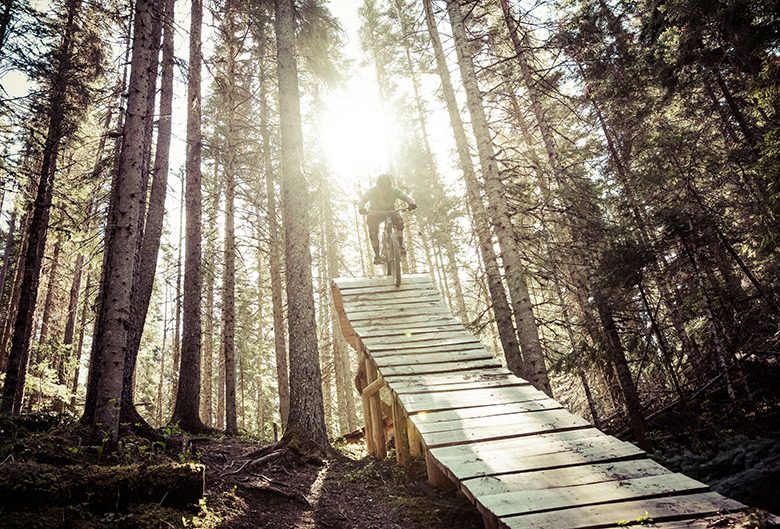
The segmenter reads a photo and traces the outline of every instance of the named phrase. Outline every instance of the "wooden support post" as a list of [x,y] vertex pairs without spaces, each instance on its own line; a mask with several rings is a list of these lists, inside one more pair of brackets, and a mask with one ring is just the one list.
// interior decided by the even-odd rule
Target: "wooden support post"
[[483,512],[483,523],[485,529],[499,529],[499,525],[498,518],[490,512]]
[[372,425],[372,421],[370,401],[369,397],[362,395],[362,402],[365,424],[365,436],[367,452],[371,456],[376,456],[376,451],[374,447],[374,439]]
[[422,447],[420,438],[419,433],[417,429],[411,420],[407,418],[407,430],[408,442],[411,456],[416,459],[419,459],[423,457]]
[[[375,451],[374,455],[377,459],[381,460],[385,458],[387,454],[386,450],[383,421],[379,394],[377,393],[368,398],[371,418],[371,426]],[[367,381],[369,385],[377,378],[377,371],[370,358],[366,356],[365,362],[367,377]]]
[[397,463],[402,466],[408,466],[410,459],[408,436],[406,429],[407,425],[407,420],[405,412],[398,398],[394,396],[392,403],[392,410],[394,430],[394,437]]
[[376,452],[374,446],[374,442],[372,426],[370,399],[362,392],[368,384],[367,378],[368,376],[365,368],[366,362],[366,355],[360,350],[358,363],[359,367],[355,379],[355,384],[362,397],[362,402],[365,424],[364,428],[367,452],[371,456],[375,456]]
[[454,484],[442,471],[435,462],[429,452],[426,449],[426,467],[429,484],[434,487],[442,489],[454,489]]

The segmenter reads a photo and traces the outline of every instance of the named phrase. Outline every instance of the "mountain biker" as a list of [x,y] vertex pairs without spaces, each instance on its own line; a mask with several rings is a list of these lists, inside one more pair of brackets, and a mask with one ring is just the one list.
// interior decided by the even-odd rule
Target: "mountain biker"
[[[388,212],[396,209],[396,200],[399,199],[407,203],[410,211],[417,208],[414,199],[393,185],[391,175],[383,174],[377,178],[375,186],[368,190],[361,198],[358,205],[361,214],[366,214],[370,240],[375,255],[372,263],[381,265],[384,261],[380,255],[379,240],[379,225],[385,221]],[[399,211],[394,211],[390,215],[397,234],[400,250],[402,256],[406,254],[403,238],[404,221]],[[364,206],[369,203],[368,211]]]

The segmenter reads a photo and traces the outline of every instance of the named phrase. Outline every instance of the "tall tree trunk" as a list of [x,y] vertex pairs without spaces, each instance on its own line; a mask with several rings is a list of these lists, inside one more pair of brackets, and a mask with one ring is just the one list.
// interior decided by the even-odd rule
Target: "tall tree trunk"
[[290,409],[287,426],[283,438],[283,442],[307,446],[316,451],[330,450],[325,425],[313,293],[309,231],[309,196],[302,166],[303,154],[293,0],[276,0],[276,32],[282,162],[282,208],[285,237],[285,261],[290,353]]
[[81,369],[81,360],[83,349],[84,336],[86,332],[87,318],[90,306],[90,298],[89,294],[92,286],[92,279],[89,268],[86,272],[87,279],[84,289],[81,313],[79,321],[79,332],[77,344],[75,350],[75,366],[71,386],[71,395],[70,406],[72,411],[75,411],[77,398],[79,380]]
[[474,133],[477,140],[477,149],[488,198],[490,216],[498,240],[517,325],[517,330],[523,358],[523,375],[538,389],[548,394],[552,393],[537,328],[525,274],[518,249],[506,199],[506,193],[500,180],[495,153],[474,66],[459,0],[447,0],[447,8],[453,32],[460,70],[465,90]]
[[267,217],[269,236],[269,257],[270,279],[272,295],[272,305],[277,386],[280,404],[280,417],[283,431],[286,425],[290,404],[290,392],[288,368],[288,359],[283,301],[282,296],[281,250],[282,241],[279,231],[275,181],[269,121],[269,104],[266,89],[265,69],[263,65],[260,72],[260,93],[261,105],[260,120],[263,150],[263,159],[266,185]]
[[[213,399],[215,324],[214,290],[215,286],[216,268],[215,263],[217,255],[216,236],[209,233],[206,240],[204,271],[205,306],[204,323],[204,360],[202,377],[203,381],[203,398],[201,404],[201,415],[206,425],[214,427],[214,406]],[[217,185],[212,194],[207,210],[207,225],[211,231],[216,231],[218,209],[221,192],[221,187],[218,183],[219,173],[219,164],[215,159],[214,170],[214,180]]]
[[[0,305],[2,303],[4,296],[6,280],[9,268],[14,243],[14,239],[16,228],[16,221],[17,213],[16,208],[13,208],[10,217],[8,230],[6,237],[3,253],[2,265],[0,265]],[[0,353],[0,357],[2,357],[2,353]]]
[[[76,258],[74,269],[74,273],[69,292],[69,296],[67,312],[67,317],[62,340],[63,345],[67,347],[72,346],[75,335],[75,329],[78,312],[79,297],[84,264],[84,254],[79,253]],[[59,384],[65,384],[65,372],[64,365],[58,370]]]
[[94,382],[94,410],[85,409],[85,421],[94,427],[96,436],[101,432],[114,440],[118,434],[124,363],[128,342],[128,331],[131,325],[133,279],[138,257],[139,231],[145,200],[143,159],[145,120],[150,119],[147,102],[149,77],[153,58],[153,3],[146,0],[138,0],[135,9],[135,24],[128,99],[128,110],[124,126],[118,170],[113,185],[112,201],[107,222],[103,279],[92,347],[91,376]]
[[226,102],[225,117],[226,121],[225,142],[225,217],[224,262],[222,288],[222,318],[221,333],[225,370],[225,388],[226,432],[230,435],[238,434],[236,402],[235,297],[236,251],[235,220],[236,168],[237,145],[236,115],[236,55],[240,52],[236,43],[233,5],[229,0],[225,5],[225,20],[223,32],[227,41],[226,66]]
[[488,219],[482,199],[479,185],[472,161],[464,125],[461,116],[432,9],[431,0],[422,0],[425,11],[427,27],[430,35],[436,61],[437,69],[441,82],[443,96],[447,107],[458,154],[459,163],[464,176],[472,219],[478,242],[481,259],[484,263],[491,303],[504,355],[510,368],[516,373],[522,373],[522,359],[510,309],[497,260]]
[[71,67],[72,46],[77,27],[75,17],[81,5],[80,0],[69,0],[62,40],[58,49],[56,70],[52,78],[49,101],[49,121],[44,145],[37,189],[27,236],[27,245],[22,265],[23,275],[20,289],[26,294],[20,298],[17,310],[0,407],[0,413],[19,413],[21,400],[24,390],[35,306],[43,256],[45,247],[59,149],[64,132],[63,128],[66,111],[66,99],[68,87],[68,71]]
[[49,268],[46,292],[41,318],[40,332],[38,341],[40,345],[45,345],[49,339],[50,325],[54,301],[55,291],[57,287],[61,250],[62,250],[62,241],[58,239],[53,248],[50,266]]
[[[136,410],[134,400],[134,376],[136,363],[152,293],[164,219],[168,180],[172,118],[173,74],[174,61],[173,36],[174,15],[173,0],[165,0],[161,6],[157,6],[154,13],[156,20],[152,29],[152,56],[155,66],[149,74],[155,77],[150,79],[148,107],[151,122],[154,109],[154,97],[153,90],[156,86],[157,62],[161,31],[164,33],[160,98],[160,114],[154,163],[152,171],[152,181],[145,221],[142,216],[139,226],[143,229],[139,245],[140,254],[133,281],[133,301],[127,349],[123,371],[123,386],[120,421],[140,427],[147,427],[146,422]],[[151,130],[149,122],[144,132],[144,161],[143,168],[145,173],[151,153]]]
[[15,6],[15,0],[3,0],[2,5],[2,12],[0,12],[0,58],[3,58],[3,49],[9,35],[9,28],[13,15],[12,13]]
[[186,221],[185,225],[186,243],[183,302],[183,324],[178,387],[172,420],[178,423],[183,430],[194,433],[208,430],[199,417],[201,347],[201,322],[200,313],[202,288],[201,265],[201,212],[202,208],[201,187],[201,156],[202,144],[201,121],[201,44],[202,22],[202,0],[192,0],[188,81],[187,157],[186,168]]

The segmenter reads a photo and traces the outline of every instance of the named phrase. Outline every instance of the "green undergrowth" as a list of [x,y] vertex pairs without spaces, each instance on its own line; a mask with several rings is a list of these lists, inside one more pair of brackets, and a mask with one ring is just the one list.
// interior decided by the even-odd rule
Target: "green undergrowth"
[[58,528],[79,529],[114,528],[118,529],[197,528],[215,528],[244,511],[240,500],[231,490],[203,498],[203,467],[199,462],[202,456],[179,437],[180,433],[171,428],[163,432],[166,438],[154,440],[128,435],[109,451],[106,443],[89,442],[90,436],[71,415],[41,415],[0,417],[0,528],[5,529],[54,529]]

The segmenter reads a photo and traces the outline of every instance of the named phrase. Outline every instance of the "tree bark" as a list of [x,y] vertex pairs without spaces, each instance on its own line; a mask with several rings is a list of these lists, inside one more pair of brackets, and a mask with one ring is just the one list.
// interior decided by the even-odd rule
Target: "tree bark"
[[202,207],[201,178],[201,158],[202,144],[201,121],[201,62],[202,0],[192,0],[188,81],[187,157],[186,168],[186,215],[185,230],[186,242],[183,303],[183,322],[178,388],[172,419],[185,431],[193,433],[206,431],[207,427],[202,422],[199,415],[201,347],[201,324],[200,313],[202,288],[201,265],[201,211]]
[[229,0],[225,5],[225,19],[223,33],[227,45],[225,81],[226,85],[226,107],[224,114],[226,123],[225,140],[225,165],[224,169],[225,187],[225,217],[224,260],[222,290],[222,316],[221,335],[225,369],[225,395],[226,431],[229,436],[238,434],[236,402],[236,359],[235,336],[235,288],[236,260],[235,211],[237,142],[236,117],[236,56],[240,51],[236,43],[233,5]]
[[276,0],[276,32],[282,162],[282,210],[285,235],[285,263],[288,310],[290,356],[290,409],[287,426],[282,440],[286,443],[300,446],[319,452],[328,451],[330,447],[325,426],[313,293],[309,231],[309,199],[308,186],[302,169],[303,153],[293,0]]
[[522,358],[506,293],[502,280],[494,247],[489,223],[480,191],[480,187],[473,165],[464,125],[460,113],[441,41],[432,10],[431,0],[422,0],[425,11],[427,27],[430,35],[436,62],[437,71],[441,81],[442,92],[447,108],[458,154],[459,164],[465,180],[472,221],[478,241],[480,255],[485,266],[490,300],[505,358],[513,372],[522,374]]
[[70,66],[73,41],[77,28],[75,17],[81,5],[80,0],[69,0],[62,40],[57,53],[57,66],[52,80],[49,101],[49,121],[44,145],[37,189],[27,235],[27,244],[22,263],[23,274],[20,289],[26,294],[20,297],[14,326],[0,407],[0,413],[18,413],[21,407],[21,400],[24,390],[35,306],[41,269],[41,263],[45,249],[48,226],[58,154],[63,134],[67,92],[69,83],[67,74]]
[[113,440],[118,436],[124,363],[128,342],[128,331],[131,325],[133,279],[138,258],[139,230],[145,199],[143,185],[144,134],[145,120],[149,119],[147,102],[149,77],[152,60],[153,3],[148,0],[138,0],[135,9],[134,36],[127,104],[128,110],[124,126],[118,168],[112,188],[112,204],[107,222],[103,279],[92,347],[91,376],[94,382],[94,410],[85,409],[85,421],[94,428],[95,435],[106,435]]
[[267,217],[269,236],[269,257],[270,279],[272,295],[272,305],[277,386],[280,404],[279,412],[283,431],[286,425],[290,404],[290,395],[286,333],[282,292],[283,285],[281,269],[282,265],[280,251],[282,241],[279,232],[276,192],[269,121],[269,105],[266,89],[265,69],[261,66],[260,77],[260,95],[261,103],[260,120],[263,149],[263,159],[266,185]]
[[[154,110],[154,90],[156,86],[157,62],[161,31],[164,35],[160,95],[160,113],[151,188],[145,218],[138,223],[142,230],[139,245],[140,253],[133,280],[131,323],[128,335],[128,343],[123,372],[123,387],[120,420],[124,423],[146,426],[146,422],[136,410],[134,400],[134,376],[136,363],[152,293],[164,219],[167,192],[172,121],[173,71],[174,64],[173,47],[173,0],[165,0],[162,5],[155,7],[151,44],[152,67],[147,102],[148,119],[144,133],[144,154],[143,171],[146,175],[151,152],[151,126]],[[145,191],[148,176],[142,185]]]
[[552,394],[544,358],[524,270],[517,245],[506,199],[506,192],[500,180],[494,148],[482,101],[472,57],[468,51],[469,45],[459,0],[447,0],[447,8],[453,32],[458,60],[465,91],[474,134],[477,140],[477,149],[488,198],[489,212],[499,244],[517,326],[517,330],[523,359],[523,375],[538,389],[548,394]]

